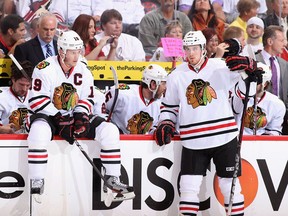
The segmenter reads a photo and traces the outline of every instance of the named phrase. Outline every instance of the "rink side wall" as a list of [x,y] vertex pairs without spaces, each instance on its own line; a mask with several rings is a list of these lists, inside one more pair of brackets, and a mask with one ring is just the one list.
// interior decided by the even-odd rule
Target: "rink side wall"
[[[45,191],[41,198],[42,204],[34,203],[34,215],[49,216],[153,216],[176,216],[179,197],[178,192],[179,172],[181,153],[181,144],[177,136],[171,144],[161,147],[157,146],[150,135],[121,135],[122,167],[122,180],[134,186],[136,199],[127,201],[114,203],[108,208],[103,204],[104,195],[101,190],[103,184],[99,177],[93,170],[91,166],[76,145],[70,145],[65,141],[56,136],[48,147],[49,156],[47,174],[45,181]],[[252,136],[244,136],[241,152],[243,172],[240,180],[245,198],[245,216],[287,216],[288,208],[288,194],[287,190],[288,180],[288,137]],[[14,216],[19,215],[29,215],[29,184],[27,154],[28,149],[27,140],[27,135],[0,135],[0,215]],[[201,189],[201,210],[199,215],[206,216],[218,216],[225,215],[223,205],[223,198],[219,190],[215,176],[215,169],[213,163],[208,170]],[[96,141],[82,139],[78,141],[101,171],[101,166],[99,155],[100,147]]]

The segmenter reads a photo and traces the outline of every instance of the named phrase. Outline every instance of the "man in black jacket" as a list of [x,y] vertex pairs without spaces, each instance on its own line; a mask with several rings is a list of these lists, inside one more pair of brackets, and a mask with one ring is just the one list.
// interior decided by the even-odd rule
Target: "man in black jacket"
[[15,48],[15,54],[14,52],[15,58],[19,61],[28,60],[35,66],[41,61],[45,59],[47,57],[47,44],[49,44],[48,46],[50,46],[49,51],[50,55],[58,55],[56,40],[54,40],[55,32],[56,34],[57,21],[56,16],[50,13],[46,13],[48,14],[44,14],[39,18],[38,29],[38,35],[30,40],[20,45]]

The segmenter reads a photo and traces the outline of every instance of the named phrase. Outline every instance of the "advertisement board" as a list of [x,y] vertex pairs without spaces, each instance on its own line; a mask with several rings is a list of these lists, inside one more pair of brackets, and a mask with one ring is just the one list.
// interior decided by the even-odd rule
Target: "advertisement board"
[[[160,147],[156,145],[151,136],[127,136],[121,136],[122,166],[121,177],[124,182],[134,186],[136,196],[135,199],[111,204],[109,208],[104,205],[102,187],[103,183],[98,175],[93,171],[92,167],[76,145],[71,145],[57,137],[48,146],[49,155],[44,194],[41,197],[41,203],[33,202],[33,215],[50,216],[77,216],[81,215],[102,216],[178,216],[177,207],[179,198],[178,189],[180,160],[181,154],[181,143],[177,137],[171,144]],[[245,215],[252,216],[286,216],[288,211],[288,196],[287,192],[288,178],[288,137],[275,138],[267,137],[244,137],[241,150],[242,158],[243,174],[240,180],[245,198]],[[28,149],[26,135],[0,135],[0,203],[1,215],[29,215],[29,184],[27,154]],[[200,196],[201,202],[199,215],[206,216],[216,216],[225,215],[223,205],[223,198],[218,188],[214,165],[212,163],[203,182]],[[88,140],[78,140],[98,168],[103,172],[99,158],[100,146],[96,141]]]

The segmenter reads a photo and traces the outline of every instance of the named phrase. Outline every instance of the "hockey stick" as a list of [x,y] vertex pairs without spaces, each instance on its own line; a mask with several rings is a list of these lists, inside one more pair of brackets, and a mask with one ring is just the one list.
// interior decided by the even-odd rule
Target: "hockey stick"
[[117,73],[114,67],[112,66],[110,66],[111,72],[112,70],[114,80],[115,92],[114,98],[109,114],[107,118],[107,122],[110,122],[111,118],[115,108],[116,103],[118,98],[119,92],[119,83]]
[[245,113],[246,111],[249,98],[250,84],[249,78],[247,78],[243,81],[245,82],[246,90],[243,106],[243,110],[241,118],[241,122],[239,134],[238,139],[237,152],[236,150],[235,161],[234,172],[233,174],[231,188],[229,202],[227,213],[228,216],[231,216],[232,207],[233,203],[235,190],[237,177],[241,160],[240,154],[242,141],[244,129],[244,123]]
[[16,59],[13,54],[9,54],[9,56],[14,63],[21,72],[26,79],[30,81],[31,79],[27,74],[25,70],[24,70],[20,64]]
[[80,150],[86,158],[88,161],[92,166],[94,170],[104,182],[107,187],[112,190],[114,190],[115,192],[119,192],[121,191],[116,191],[115,190],[111,185],[109,185],[107,181],[104,177],[101,172],[96,166],[90,158],[87,153],[76,139],[74,137],[74,142],[76,145]]
[[[254,104],[253,119],[253,135],[257,135],[257,84],[256,86],[256,93],[254,97],[254,102],[253,106]],[[251,45],[249,44],[245,45],[247,46],[247,50],[249,57],[255,60],[256,62],[256,57]],[[257,77],[256,78],[257,80]]]
[[[76,145],[80,150],[88,161],[92,166],[94,170],[100,177],[103,181],[105,186],[106,185],[111,191],[115,191],[117,194],[121,192],[116,190],[110,185],[109,185],[107,181],[104,177],[101,172],[96,166],[90,158],[86,152],[77,140],[77,139],[74,138],[74,142]],[[114,198],[114,195],[112,193],[108,193],[107,197],[104,200],[104,204],[108,207],[110,206]]]

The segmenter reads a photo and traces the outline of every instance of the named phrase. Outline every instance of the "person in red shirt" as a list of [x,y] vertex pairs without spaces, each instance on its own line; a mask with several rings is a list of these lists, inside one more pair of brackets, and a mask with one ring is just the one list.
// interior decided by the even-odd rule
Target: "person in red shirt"
[[[84,14],[81,14],[76,18],[72,27],[72,31],[73,30],[79,34],[84,43],[85,53],[84,55],[87,60],[113,60],[115,59],[116,49],[118,42],[118,41],[117,37],[111,36],[106,36],[102,38],[99,42],[95,39],[96,29],[96,22],[95,20],[92,16]],[[105,45],[110,46],[110,50],[107,56],[106,57],[102,51],[102,49]]]
[[14,51],[16,46],[25,42],[24,38],[26,33],[26,30],[23,18],[17,15],[13,14],[9,15],[8,15],[1,20],[0,29],[0,58],[4,58],[10,54],[14,54]]

